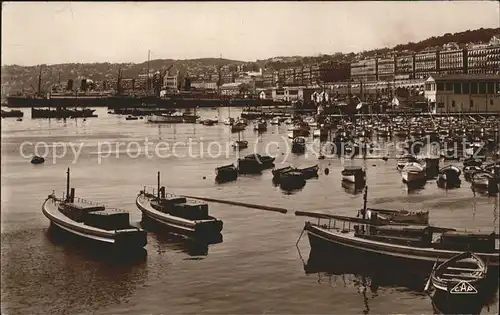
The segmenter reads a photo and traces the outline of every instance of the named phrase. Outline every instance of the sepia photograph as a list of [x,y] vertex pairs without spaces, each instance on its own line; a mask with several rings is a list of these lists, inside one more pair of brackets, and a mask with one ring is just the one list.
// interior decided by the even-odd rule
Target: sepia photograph
[[449,1],[95,1],[2,1],[1,34],[1,314],[233,314],[416,314],[499,314],[500,213],[500,1]]

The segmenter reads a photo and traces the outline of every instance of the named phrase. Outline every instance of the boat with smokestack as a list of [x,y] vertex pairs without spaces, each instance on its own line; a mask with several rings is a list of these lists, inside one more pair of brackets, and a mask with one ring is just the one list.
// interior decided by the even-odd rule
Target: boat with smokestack
[[123,210],[107,208],[100,204],[80,198],[75,196],[75,189],[70,187],[70,171],[68,167],[67,174],[67,188],[66,193],[60,199],[54,192],[47,197],[43,203],[42,208],[42,213],[51,221],[51,226],[68,232],[81,238],[113,246],[113,248],[128,250],[135,248],[143,248],[147,243],[147,232],[137,227],[131,226],[129,219],[129,213]]
[[143,223],[150,222],[156,223],[165,228],[179,234],[188,236],[210,238],[220,236],[223,226],[223,222],[209,215],[208,208],[208,204],[184,197],[166,193],[164,186],[160,187],[160,172],[158,172],[158,183],[156,191],[148,192],[146,187],[140,191],[136,199],[136,204],[138,208],[142,213]]

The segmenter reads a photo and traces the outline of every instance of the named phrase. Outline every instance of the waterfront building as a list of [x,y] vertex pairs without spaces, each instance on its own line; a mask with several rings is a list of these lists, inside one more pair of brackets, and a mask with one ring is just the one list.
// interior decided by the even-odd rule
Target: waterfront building
[[311,95],[315,92],[315,88],[310,88],[302,86],[297,86],[295,87],[286,87],[284,90],[284,101],[287,102],[304,101],[308,101],[311,99]]
[[500,112],[500,76],[489,74],[472,75],[464,74],[456,74],[454,75],[439,75],[430,76],[425,82],[425,96],[433,112],[437,113],[462,112]]
[[243,85],[243,83],[226,83],[220,86],[220,94],[224,96],[234,97],[235,96],[239,95],[241,91],[240,91]]
[[391,57],[389,58],[381,58],[377,59],[377,81],[390,81],[394,80],[395,76],[396,59],[395,57]]
[[439,74],[463,74],[466,69],[467,59],[467,53],[466,49],[450,49],[448,50],[443,50],[438,52],[439,60]]
[[377,70],[376,69],[376,59],[366,59],[364,60],[360,60],[351,64],[351,79],[358,82],[376,81]]
[[396,59],[395,80],[404,80],[413,79],[414,77],[414,68],[413,55],[409,54],[405,54],[397,57]]
[[331,62],[324,62],[319,65],[319,81],[327,83],[336,82],[342,82],[349,81],[351,76],[351,68],[349,63]]
[[414,55],[413,61],[414,63],[414,71],[413,78],[418,79],[426,79],[431,75],[435,74],[439,71],[438,68],[439,67],[438,62],[438,51],[425,51]]
[[482,73],[487,74],[500,74],[500,45],[476,45],[470,46],[467,50],[467,73],[472,74],[478,74]]

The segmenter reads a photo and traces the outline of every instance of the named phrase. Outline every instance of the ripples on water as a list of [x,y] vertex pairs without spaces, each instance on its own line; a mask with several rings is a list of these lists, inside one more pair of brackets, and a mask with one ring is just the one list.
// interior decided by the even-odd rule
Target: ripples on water
[[[423,187],[409,188],[402,183],[394,161],[326,159],[318,161],[317,156],[289,155],[286,163],[301,167],[320,164],[319,178],[308,180],[304,188],[286,193],[273,184],[271,171],[267,170],[257,176],[240,176],[236,182],[217,185],[214,181],[214,167],[236,162],[237,154],[231,149],[222,148],[223,156],[218,158],[148,158],[143,155],[133,159],[123,155],[106,157],[98,164],[98,141],[115,142],[147,141],[173,143],[193,139],[207,144],[211,141],[226,142],[237,139],[237,134],[231,134],[226,126],[178,125],[147,125],[144,120],[125,121],[123,117],[107,115],[105,109],[97,109],[100,118],[81,120],[2,120],[2,245],[2,312],[7,314],[26,313],[82,313],[95,312],[112,314],[163,313],[330,313],[356,314],[409,313],[415,314],[430,313],[433,309],[430,298],[398,284],[384,285],[384,280],[360,274],[333,275],[325,271],[306,273],[295,243],[303,227],[304,218],[218,204],[210,204],[210,213],[224,221],[223,243],[206,246],[155,233],[148,233],[147,257],[140,261],[114,260],[102,253],[92,254],[87,250],[50,233],[47,220],[41,213],[42,200],[53,190],[62,191],[65,187],[65,168],[72,167],[72,183],[79,196],[131,211],[131,219],[135,225],[140,221],[140,213],[135,206],[135,196],[144,185],[156,186],[156,171],[162,171],[162,182],[170,192],[249,202],[306,211],[319,211],[352,216],[363,204],[361,191],[355,187],[343,187],[340,180],[340,172],[344,165],[364,165],[367,169],[370,206],[412,210],[431,210],[431,221],[438,225],[498,231],[498,197],[473,196],[469,183],[463,181],[460,188],[449,190],[438,189],[435,180],[429,180]],[[32,165],[18,154],[22,141],[71,142],[84,143],[80,157],[73,166],[71,154],[52,163],[52,155],[44,165]],[[249,126],[242,137],[263,151],[271,140],[282,144],[268,148],[270,154],[277,157],[275,166],[283,168],[287,150],[285,140],[287,126],[269,126],[268,132],[258,135]],[[200,115],[207,117],[226,117],[227,109],[199,111]],[[307,239],[303,237],[298,245],[306,261],[309,250]],[[498,299],[488,308],[483,309],[483,313],[496,313]],[[193,152],[200,155],[203,149],[194,147]],[[369,289],[375,283],[378,287],[375,293]],[[325,167],[330,170],[329,175],[324,174]],[[233,109],[232,116],[239,114]]]

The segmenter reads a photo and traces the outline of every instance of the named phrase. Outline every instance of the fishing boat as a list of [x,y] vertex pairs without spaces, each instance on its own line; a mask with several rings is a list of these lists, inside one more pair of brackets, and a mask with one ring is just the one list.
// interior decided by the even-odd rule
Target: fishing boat
[[438,265],[436,260],[436,266],[432,271],[430,277],[431,284],[435,289],[450,293],[462,293],[477,294],[487,277],[488,267],[484,261],[477,255],[468,251],[459,254]]
[[311,250],[338,253],[373,263],[392,263],[402,266],[421,268],[430,268],[437,259],[448,259],[461,253],[465,250],[472,251],[490,267],[498,268],[500,252],[496,243],[497,234],[493,233],[469,232],[460,232],[454,229],[423,225],[391,224],[385,224],[378,219],[377,215],[372,216],[369,221],[366,217],[356,218],[334,215],[302,213],[296,210],[295,215],[306,215],[318,219],[305,222],[304,231],[308,234]]
[[319,128],[314,130],[313,133],[313,138],[320,138],[322,140],[327,138],[328,136],[328,131],[325,127],[321,127]]
[[233,149],[238,150],[240,150],[248,148],[248,141],[239,139],[239,140],[234,141],[232,144]]
[[478,172],[474,173],[471,177],[471,180],[473,188],[476,188],[480,190],[484,190],[494,194],[498,192],[498,181],[495,177],[495,176],[490,173],[483,170],[483,171]]
[[361,167],[357,166],[348,166],[343,169],[341,173],[342,177],[342,181],[350,183],[361,184],[366,182],[366,174],[365,170]]
[[461,172],[459,168],[453,165],[449,165],[440,169],[438,175],[438,183],[440,183],[448,185],[457,185],[461,183],[460,178]]
[[426,180],[426,171],[425,167],[421,164],[416,162],[410,162],[405,165],[401,171],[401,174],[403,182],[406,183],[421,182]]
[[400,156],[397,161],[397,168],[398,170],[402,170],[408,163],[413,162],[418,162],[419,160],[414,156],[410,154],[405,155],[401,156]]
[[278,116],[274,117],[272,120],[271,118],[270,124],[273,125],[280,125],[281,121],[281,118]]
[[1,110],[1,117],[4,118],[11,117],[18,118],[22,118],[24,114],[21,110],[13,110],[7,111],[5,110]]
[[94,241],[100,244],[112,245],[114,248],[126,250],[136,248],[143,248],[147,243],[146,231],[130,225],[129,218],[129,213],[118,209],[107,209],[102,205],[76,197],[74,188],[70,188],[70,171],[68,167],[67,174],[67,189],[66,194],[59,198],[54,192],[47,197],[42,206],[42,212],[51,221],[51,226],[68,232],[80,238],[87,240]]
[[292,170],[281,174],[279,182],[280,186],[283,190],[292,190],[304,187],[306,181],[301,171],[296,170]]
[[280,179],[282,174],[292,171],[297,170],[291,166],[287,166],[282,168],[277,169],[273,169],[272,171],[273,177],[273,181],[274,179],[276,181]]
[[267,123],[266,121],[262,119],[259,119],[254,122],[254,130],[257,131],[266,131],[267,129]]
[[32,164],[43,164],[45,161],[44,157],[40,156],[33,156],[30,162]]
[[305,153],[306,147],[306,139],[303,137],[295,137],[297,138],[293,138],[292,143],[291,152],[293,153],[302,154],[300,153]]
[[223,226],[223,222],[209,215],[208,204],[184,197],[171,194],[166,194],[164,186],[160,187],[160,172],[158,172],[158,186],[156,191],[148,192],[145,188],[140,191],[136,199],[136,204],[138,208],[142,213],[143,223],[152,222],[176,233],[192,237],[205,237],[207,238],[219,236]]
[[275,158],[273,157],[257,154],[251,154],[239,159],[238,160],[238,169],[240,173],[255,174],[261,173],[263,169],[270,168],[274,167],[274,162]]
[[231,125],[231,132],[239,132],[245,130],[245,129],[247,125],[241,122],[238,121]]
[[127,120],[138,120],[138,117],[130,115],[129,115],[124,119]]
[[[412,212],[405,210],[392,210],[382,209],[366,208],[366,215],[369,220],[375,212],[379,220],[385,221],[393,223],[403,223],[419,225],[429,225],[429,211]],[[362,213],[363,209],[358,213]]]
[[313,165],[315,166],[312,166],[304,168],[298,168],[297,170],[301,172],[304,178],[307,179],[318,177],[318,173],[319,167],[318,165]]
[[229,125],[229,126],[233,125],[235,121],[234,118],[230,117],[226,118],[224,121],[224,125]]
[[201,123],[206,126],[212,126],[216,124],[218,124],[218,119],[204,119],[206,120],[202,120]]
[[467,181],[471,181],[472,179],[473,174],[477,173],[478,172],[482,172],[484,171],[481,167],[477,166],[465,166],[463,169],[464,177]]
[[294,126],[288,129],[288,137],[291,139],[293,139],[297,137],[305,137],[309,136],[310,133],[309,126],[305,124],[301,123],[297,124],[294,125]]
[[471,166],[481,166],[483,163],[484,162],[480,159],[475,158],[471,157],[466,159],[463,162],[464,167]]
[[215,171],[216,176],[215,180],[218,182],[224,182],[233,181],[237,179],[238,177],[238,171],[234,164],[230,164],[230,165],[221,166],[216,168]]

